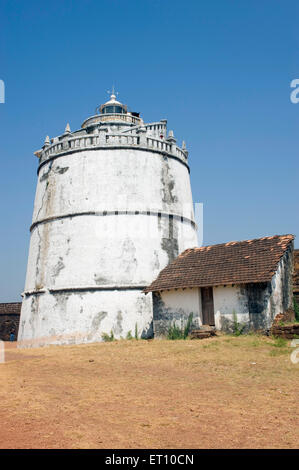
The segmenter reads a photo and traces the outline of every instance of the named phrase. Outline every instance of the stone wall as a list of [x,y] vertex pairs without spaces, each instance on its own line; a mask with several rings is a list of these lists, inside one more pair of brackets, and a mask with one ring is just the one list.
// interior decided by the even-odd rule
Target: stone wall
[[293,287],[294,297],[299,307],[299,249],[295,249],[297,250],[294,250],[294,266],[293,283]]
[[9,341],[11,333],[14,334],[14,339],[17,339],[19,325],[21,305],[20,301],[15,303],[4,303],[0,304],[0,340],[5,341]]
[[272,327],[270,331],[273,336],[280,337],[287,339],[292,339],[299,338],[299,324],[293,323],[295,324],[289,325],[280,325],[279,323],[275,323]]

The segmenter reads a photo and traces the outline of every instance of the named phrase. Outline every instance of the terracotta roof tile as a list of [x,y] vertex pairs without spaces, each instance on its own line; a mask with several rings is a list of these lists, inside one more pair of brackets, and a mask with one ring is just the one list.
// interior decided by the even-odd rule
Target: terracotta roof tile
[[186,250],[177,257],[174,261],[161,271],[158,277],[151,285],[144,289],[144,292],[158,291],[176,288],[183,288],[213,286],[219,285],[264,282],[270,281],[276,271],[279,261],[294,239],[293,235],[278,235],[274,236],[244,241],[235,241],[222,244],[214,245],[198,248],[191,248]]

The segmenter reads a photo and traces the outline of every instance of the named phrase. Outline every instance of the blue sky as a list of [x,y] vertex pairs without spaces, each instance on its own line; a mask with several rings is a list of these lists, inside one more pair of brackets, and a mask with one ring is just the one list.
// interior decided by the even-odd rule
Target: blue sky
[[94,113],[95,107],[107,99],[106,92],[114,83],[119,92],[119,99],[141,113],[145,121],[167,119],[179,142],[186,140],[190,156],[191,178],[194,201],[204,203],[204,245],[277,234],[292,233],[298,236],[295,246],[299,247],[298,195],[299,169],[298,158],[299,106],[290,102],[290,81],[299,77],[299,57],[298,2],[290,0],[190,0],[185,2],[174,0],[152,0],[8,1],[0,0],[0,77],[6,84],[6,103],[0,104],[1,206],[1,242],[0,301],[18,301],[24,286],[29,240],[29,233],[35,192],[37,160],[33,153],[41,146],[46,135],[55,136],[61,134],[69,120],[72,130],[79,128],[84,119]]

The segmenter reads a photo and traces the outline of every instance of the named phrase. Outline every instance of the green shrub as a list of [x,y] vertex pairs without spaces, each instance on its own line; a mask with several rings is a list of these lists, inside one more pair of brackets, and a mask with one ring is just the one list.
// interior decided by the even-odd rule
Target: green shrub
[[132,340],[133,338],[132,333],[131,335],[131,330],[129,331],[128,332],[126,336],[127,341],[128,340]]
[[167,338],[170,340],[172,340],[183,339],[183,335],[182,328],[179,328],[175,323],[169,327]]
[[111,329],[110,335],[106,333],[102,333],[102,337],[103,341],[107,342],[111,342],[114,341],[115,337],[114,339],[114,334],[112,330]]
[[275,347],[279,348],[283,348],[287,346],[287,340],[285,338],[279,337],[275,337],[274,343],[272,345]]
[[134,334],[135,340],[137,340],[139,339],[138,332],[138,326],[136,322],[135,327],[135,336]]
[[242,335],[244,330],[246,326],[245,324],[241,325],[243,324],[238,323],[237,319],[237,315],[234,309],[233,312],[233,332],[234,336],[238,336]]
[[272,357],[281,356],[279,355],[289,354],[289,350],[284,348],[280,349],[273,349],[269,351],[269,355]]
[[185,328],[184,326],[183,337],[185,339],[188,337],[191,327],[193,317],[193,313],[190,313],[188,317],[188,318]]
[[192,322],[193,317],[193,313],[189,313],[188,319],[185,326],[184,327],[182,323],[180,328],[175,323],[169,327],[168,333],[167,335],[167,339],[172,340],[184,339],[184,340],[188,337],[190,330]]
[[299,322],[299,306],[296,301],[294,297],[293,299],[293,303],[294,307],[295,317],[296,322]]

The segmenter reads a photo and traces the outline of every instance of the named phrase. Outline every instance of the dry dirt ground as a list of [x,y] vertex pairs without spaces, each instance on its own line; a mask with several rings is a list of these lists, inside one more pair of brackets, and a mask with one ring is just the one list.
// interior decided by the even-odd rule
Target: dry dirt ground
[[158,341],[133,340],[75,346],[55,346],[32,349],[7,349],[6,354],[6,363],[0,365],[0,448],[231,448],[298,448],[299,424],[298,404],[299,376],[299,364],[293,364],[290,360],[291,347],[289,342],[284,345],[270,338],[255,336],[234,337],[224,336],[204,340]]

